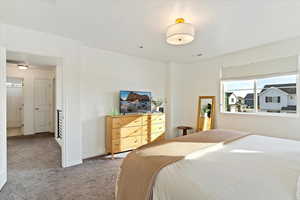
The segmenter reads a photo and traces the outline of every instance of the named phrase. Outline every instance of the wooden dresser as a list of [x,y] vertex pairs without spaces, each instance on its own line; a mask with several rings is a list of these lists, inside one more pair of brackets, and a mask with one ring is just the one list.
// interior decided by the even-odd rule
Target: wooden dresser
[[111,116],[106,116],[106,152],[112,154],[121,152],[130,150],[135,149],[145,144],[155,141],[160,140],[165,138],[165,114],[156,113],[154,114],[125,115]]

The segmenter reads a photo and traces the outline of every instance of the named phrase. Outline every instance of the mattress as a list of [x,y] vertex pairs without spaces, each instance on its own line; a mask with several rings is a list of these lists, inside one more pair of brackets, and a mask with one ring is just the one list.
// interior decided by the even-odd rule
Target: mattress
[[296,200],[296,194],[297,180],[300,175],[300,142],[296,141],[255,135],[251,135],[233,142],[224,146],[215,146],[206,150],[205,152],[201,151],[190,154],[181,160],[165,167],[160,171],[156,179],[153,189],[153,200]]

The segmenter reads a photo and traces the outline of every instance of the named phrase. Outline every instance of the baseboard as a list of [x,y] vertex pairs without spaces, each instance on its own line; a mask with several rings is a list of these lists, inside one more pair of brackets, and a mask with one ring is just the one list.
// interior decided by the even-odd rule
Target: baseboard
[[60,145],[61,148],[62,146],[62,139],[55,138],[56,142]]
[[65,168],[78,165],[82,164],[82,160],[77,160],[79,161],[70,161],[66,163],[63,163],[63,166],[61,167]]
[[94,153],[90,153],[82,156],[82,157],[84,160],[87,159],[93,158],[106,155],[108,154],[106,152],[104,148],[102,151],[99,151]]
[[34,135],[36,133],[32,132],[24,132],[24,135]]
[[0,174],[0,192],[2,188],[5,184],[7,180],[7,177],[5,172],[4,172]]
[[98,154],[93,156],[85,157],[84,156],[83,160],[87,160],[99,158],[104,157],[109,155],[111,154],[105,153],[101,154]]

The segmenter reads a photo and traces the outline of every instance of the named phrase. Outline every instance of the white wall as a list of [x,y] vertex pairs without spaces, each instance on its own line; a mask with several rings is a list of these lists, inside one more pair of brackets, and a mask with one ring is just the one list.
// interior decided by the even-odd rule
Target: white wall
[[159,62],[124,55],[85,47],[81,49],[82,60],[80,96],[81,108],[82,138],[83,158],[91,157],[103,154],[105,153],[105,116],[111,113],[114,108],[119,109],[119,90],[150,91],[152,92],[152,96],[166,98],[166,81],[167,69],[166,64]]
[[[6,92],[6,87],[4,83],[6,82],[6,75],[5,77],[6,71],[6,49],[0,46],[0,84],[1,82],[0,86],[0,191],[2,188],[7,180],[7,149],[6,128],[6,100],[5,96]],[[2,36],[0,31],[0,41]],[[0,26],[0,30],[1,32],[1,28]]]
[[[45,79],[52,80],[55,76],[55,71],[33,69],[23,70],[19,70],[16,66],[16,65],[11,64],[7,64],[7,77],[20,78],[24,79],[24,85],[23,89],[24,93],[24,135],[30,135],[35,133],[34,120],[34,111],[35,107],[34,102],[34,80],[37,79]],[[52,110],[54,109],[51,109],[50,118],[50,123],[51,123],[50,127],[52,128],[51,132],[53,132],[53,115]],[[52,96],[52,92],[51,95],[49,96]]]
[[[178,125],[190,125],[194,127],[196,126],[197,106],[197,100],[198,96],[216,96],[217,106],[216,108],[217,112],[217,117],[216,124],[218,128],[224,128],[242,130],[264,135],[275,136],[300,140],[300,134],[298,130],[300,129],[299,117],[289,117],[262,116],[239,114],[221,114],[219,105],[220,95],[220,68],[223,66],[232,66],[248,64],[254,62],[256,62],[295,55],[299,55],[300,51],[300,38],[293,39],[279,42],[226,55],[219,57],[208,59],[201,62],[190,64],[174,64],[169,66],[172,73],[172,79],[178,78],[178,82],[174,81],[171,81],[172,90],[177,90],[170,96],[173,100],[172,107],[172,114],[171,118],[177,119],[170,125],[174,128]],[[299,94],[299,84],[296,92]],[[300,105],[299,98],[297,99],[298,105]]]
[[186,70],[185,66],[175,63],[172,62],[168,64],[167,82],[168,80],[168,93],[167,98],[168,104],[167,109],[167,116],[168,114],[167,123],[168,137],[172,137],[176,136],[180,134],[178,130],[176,128],[177,126],[182,124],[182,120],[186,117],[183,116],[187,113],[184,110],[185,106],[184,104],[186,99],[185,99],[184,95],[186,95],[185,81],[188,81],[185,76]]

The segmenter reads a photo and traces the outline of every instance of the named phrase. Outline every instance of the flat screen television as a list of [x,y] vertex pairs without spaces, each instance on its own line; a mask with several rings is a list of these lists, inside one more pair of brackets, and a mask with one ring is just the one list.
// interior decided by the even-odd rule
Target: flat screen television
[[127,113],[144,113],[151,112],[151,92],[131,91],[120,91],[120,113],[126,114]]

